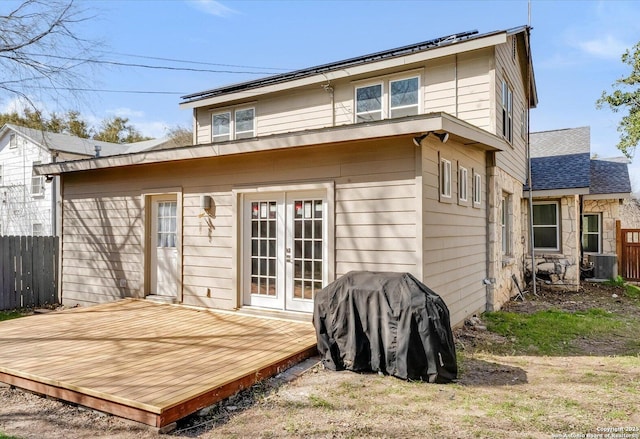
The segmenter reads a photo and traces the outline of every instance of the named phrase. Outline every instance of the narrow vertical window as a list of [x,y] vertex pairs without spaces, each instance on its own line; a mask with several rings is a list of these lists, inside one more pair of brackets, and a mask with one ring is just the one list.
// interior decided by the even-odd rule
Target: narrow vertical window
[[442,197],[449,198],[451,197],[451,162],[445,159],[441,159],[440,166],[440,193]]
[[373,85],[356,88],[356,122],[362,122],[373,121],[382,119],[382,84]]
[[601,227],[600,214],[584,214],[582,218],[582,246],[584,252],[597,253],[601,253]]
[[503,126],[503,130],[502,135],[508,142],[512,143],[513,121],[513,95],[512,91],[507,82],[503,79],[502,86],[502,108]]
[[9,146],[11,149],[16,148],[17,148],[17,138],[15,134],[10,134]]
[[[35,170],[32,170],[31,191],[32,196],[40,196],[44,195],[44,180],[43,176],[36,174]],[[39,165],[42,163],[39,161],[34,161],[33,164],[34,167]]]
[[505,194],[502,198],[500,206],[501,235],[502,245],[502,254],[507,255],[511,253],[511,238],[510,240],[511,232],[510,196]]
[[480,174],[474,173],[473,186],[473,201],[474,205],[478,206],[481,204],[482,198],[482,179]]
[[468,197],[468,172],[466,168],[460,167],[459,171],[458,182],[458,192],[460,201],[467,201]]
[[231,112],[224,112],[224,113],[213,114],[213,121],[212,142],[220,142],[230,140],[230,128]]

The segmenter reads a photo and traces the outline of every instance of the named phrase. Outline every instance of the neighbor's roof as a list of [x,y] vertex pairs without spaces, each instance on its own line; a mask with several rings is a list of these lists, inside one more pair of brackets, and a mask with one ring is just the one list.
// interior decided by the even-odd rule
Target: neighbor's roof
[[627,160],[621,158],[603,159],[591,159],[590,144],[590,127],[585,127],[573,128],[530,133],[531,174],[534,191],[561,190],[573,190],[584,195],[627,194],[631,192],[631,188],[627,164]]
[[[445,36],[419,43],[387,50],[326,64],[262,78],[194,93],[182,96],[181,106],[192,107],[194,102],[234,93],[293,81],[316,76],[322,77],[326,83],[328,76],[322,76],[333,72],[346,71],[346,69],[371,63],[410,55],[460,43],[467,42],[504,34],[508,36],[516,34],[525,33],[526,42],[528,46],[528,26],[521,26],[510,29],[479,34],[477,30],[467,31]],[[531,80],[531,101],[534,108],[537,104],[537,93],[531,64],[529,64]]]
[[52,151],[57,151],[93,157],[95,154],[95,145],[101,146],[100,156],[109,156],[129,153],[143,151],[155,148],[167,142],[169,139],[164,138],[126,144],[120,144],[89,139],[82,138],[68,134],[54,133],[20,126],[13,124],[5,124],[0,131],[0,136],[4,135],[7,130],[12,130],[24,136],[33,142]]
[[590,127],[580,127],[578,128],[564,129],[531,133],[530,138],[531,169],[533,186],[533,191],[586,188],[590,187]]
[[591,159],[591,177],[590,194],[599,194],[628,193],[632,193],[628,169],[628,159],[613,158],[611,159]]

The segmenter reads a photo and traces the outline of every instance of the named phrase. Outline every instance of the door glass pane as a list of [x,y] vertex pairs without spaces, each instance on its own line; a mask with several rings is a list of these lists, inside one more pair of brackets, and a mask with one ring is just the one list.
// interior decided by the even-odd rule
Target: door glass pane
[[157,208],[157,244],[158,248],[176,247],[177,239],[176,240],[177,232],[177,220],[176,216],[177,208],[177,201],[168,201],[166,202],[159,202]]
[[277,275],[276,262],[276,243],[277,239],[276,218],[275,214],[277,206],[276,201],[264,201],[260,202],[251,202],[251,213],[251,293],[256,295],[271,296],[276,296]]
[[293,236],[294,246],[294,283],[293,297],[297,299],[313,300],[315,293],[323,286],[323,262],[322,258],[323,234],[322,219],[324,215],[324,204],[322,200],[308,199],[306,200],[294,200]]

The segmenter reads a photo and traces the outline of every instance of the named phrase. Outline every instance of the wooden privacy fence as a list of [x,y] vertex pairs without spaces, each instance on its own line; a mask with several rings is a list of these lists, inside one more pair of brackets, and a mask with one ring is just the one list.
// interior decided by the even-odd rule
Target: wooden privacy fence
[[618,257],[619,273],[625,280],[640,281],[640,229],[621,229],[619,220],[616,223]]
[[59,241],[59,237],[0,236],[0,310],[5,310],[26,307],[35,307],[58,303],[57,278]]

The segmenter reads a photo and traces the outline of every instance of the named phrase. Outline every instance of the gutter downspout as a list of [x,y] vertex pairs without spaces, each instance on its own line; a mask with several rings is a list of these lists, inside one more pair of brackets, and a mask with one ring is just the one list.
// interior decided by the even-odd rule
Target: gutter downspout
[[527,109],[526,113],[527,121],[527,136],[526,143],[527,165],[527,176],[529,192],[528,194],[529,214],[529,242],[531,255],[532,289],[534,296],[537,296],[536,268],[535,259],[533,221],[533,198],[532,193],[533,189],[532,184],[532,174],[530,140],[530,121],[531,75],[530,28],[531,30],[530,24],[526,29],[527,65]]
[[[51,236],[58,236],[57,210],[57,203],[58,199],[57,192],[57,184],[58,176],[54,176],[51,187]],[[56,163],[57,161],[58,152],[53,150],[51,161],[52,163]]]

